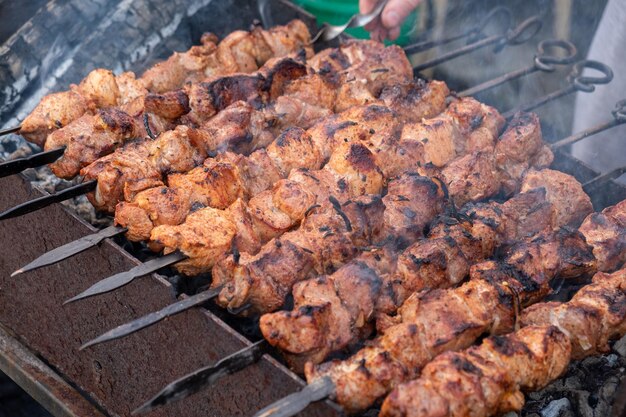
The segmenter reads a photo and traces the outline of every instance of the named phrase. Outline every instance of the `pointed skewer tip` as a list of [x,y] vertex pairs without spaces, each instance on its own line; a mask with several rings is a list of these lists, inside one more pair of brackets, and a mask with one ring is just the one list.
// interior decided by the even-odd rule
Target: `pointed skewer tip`
[[73,297],[64,301],[62,305],[64,306],[68,304],[72,303],[80,299],[80,295]]
[[15,271],[9,276],[14,277],[23,273],[24,271],[23,269],[19,269]]

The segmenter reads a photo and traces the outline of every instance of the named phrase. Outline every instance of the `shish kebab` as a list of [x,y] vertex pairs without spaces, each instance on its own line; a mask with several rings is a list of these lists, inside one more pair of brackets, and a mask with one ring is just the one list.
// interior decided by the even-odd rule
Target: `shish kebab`
[[[63,246],[41,256],[22,269],[16,271],[16,273],[52,264],[97,244],[104,239],[124,232],[121,228],[110,227],[102,231],[93,235],[87,236],[83,239],[71,243]],[[594,87],[588,82],[596,82],[597,80],[580,79],[579,73],[576,79],[578,83],[587,87],[586,91]],[[601,127],[599,129],[607,128],[624,121],[620,118],[615,117],[614,124]],[[554,59],[540,50],[540,56],[544,56],[548,59]],[[61,201],[65,196],[60,197],[55,201]],[[56,197],[55,195],[43,198]],[[587,62],[581,64],[587,65]]]
[[[491,257],[502,247],[521,240],[527,240],[541,233],[569,225],[577,226],[592,209],[591,204],[581,187],[573,178],[559,171],[547,170],[529,171],[522,182],[521,192],[503,203],[493,202],[466,205],[455,218],[448,214],[440,216],[431,224],[428,236],[420,239],[402,251],[392,250],[381,250],[361,255],[332,274],[299,282],[293,287],[294,305],[293,309],[263,315],[260,320],[261,333],[271,345],[280,349],[293,370],[301,373],[305,363],[318,364],[334,353],[340,352],[357,343],[371,331],[373,322],[382,316],[393,314],[412,293],[423,290],[456,286],[468,276],[471,265]],[[570,196],[568,204],[563,206],[563,192]],[[353,297],[358,289],[359,296]]]
[[[472,266],[469,281],[459,287],[419,292],[408,298],[393,319],[385,319],[380,326],[381,335],[345,361],[335,361],[317,366],[309,364],[304,369],[310,385],[302,391],[258,413],[256,417],[283,416],[293,415],[296,411],[288,406],[296,399],[304,401],[313,393],[312,401],[330,396],[351,413],[368,408],[398,385],[418,376],[422,368],[436,355],[448,350],[458,350],[470,346],[477,338],[486,333],[499,334],[513,331],[520,308],[534,304],[551,291],[550,282],[557,275],[567,277],[604,269],[610,271],[624,263],[626,200],[614,206],[588,216],[577,231],[564,230],[513,246],[502,261],[487,261]],[[600,239],[585,239],[585,236],[605,235]],[[593,253],[602,254],[597,259]]]
[[[273,304],[266,299],[266,306],[261,307],[257,296],[255,311],[270,311],[281,306],[284,295],[279,297],[275,292],[277,288],[289,287],[289,278],[294,282],[305,279],[312,273],[326,272],[321,265],[316,265],[310,258],[315,256],[296,246],[285,254],[289,257],[282,260],[283,246],[288,244],[292,247],[298,233],[311,233],[301,229],[291,233],[280,238],[280,245],[267,243],[265,254],[253,257],[247,267],[255,272],[248,282],[255,282],[268,293],[265,297],[274,298]],[[470,176],[474,179],[471,184],[465,184],[462,189],[453,184],[450,188],[450,197],[461,205],[468,200],[474,201],[491,196],[500,190],[504,176],[493,175],[497,168],[495,158],[486,158],[487,152],[480,151],[466,156],[461,156],[448,164],[444,171],[449,168],[459,178]],[[387,236],[381,241],[386,244],[391,252],[397,250],[389,239],[393,239],[400,249],[407,246],[419,237],[424,221],[418,221],[428,214],[425,222],[429,222],[436,213],[428,210],[416,203],[412,203],[411,189],[400,181],[399,185],[389,185],[384,201],[388,202],[397,199],[396,208],[389,207],[385,216],[394,220],[395,227],[387,227]],[[518,118],[501,137],[502,149],[506,149],[513,142],[522,142],[526,144],[527,153],[521,159],[526,166],[543,146],[537,117],[523,117]],[[108,340],[125,335],[123,329],[134,330],[141,328],[130,323],[87,344],[87,345]],[[413,192],[432,207],[442,206],[435,193],[425,194],[415,187]],[[482,131],[485,147],[494,146],[495,133]],[[325,252],[332,253],[347,251],[342,246],[330,247],[328,242]],[[504,161],[511,156],[500,155],[500,167],[509,166]],[[550,159],[536,162],[537,167],[548,166]],[[376,259],[385,259],[390,256],[374,251]],[[324,254],[316,255],[314,260],[323,264]],[[478,136],[482,129],[474,129],[473,135]],[[281,264],[280,271],[273,269],[274,264]],[[217,278],[217,265],[213,270],[215,281]],[[226,260],[226,265],[232,264],[233,259]],[[284,292],[289,293],[291,288],[285,288]],[[367,287],[367,282],[363,281],[363,288]],[[445,183],[450,179],[442,176]],[[243,258],[238,263],[245,265]],[[263,284],[262,280],[267,280],[268,284]],[[281,284],[271,284],[272,280]],[[153,323],[148,321],[143,327]],[[218,280],[213,286],[220,285]],[[327,233],[332,231],[324,229]]]
[[[199,129],[206,138],[198,144],[184,138],[184,132],[171,131],[161,136],[176,136],[174,143],[190,143],[185,146],[169,148],[163,144],[159,146],[158,154],[164,154],[170,161],[197,161],[192,164],[187,163],[188,171],[213,152],[218,151],[222,153],[231,149],[239,152],[228,152],[215,158],[209,157],[202,166],[187,174],[183,178],[195,177],[197,183],[202,178],[210,182],[210,177],[227,176],[219,170],[224,164],[239,172],[258,177],[267,176],[270,183],[281,177],[275,174],[283,147],[277,147],[275,139],[281,131],[289,127],[309,128],[319,120],[353,105],[375,101],[385,85],[404,84],[412,79],[410,63],[400,48],[394,46],[389,47],[370,41],[359,41],[321,52],[309,61],[313,72],[288,83],[281,94],[269,105],[259,109],[242,103],[236,103],[218,114],[207,122]],[[132,149],[129,157],[124,147],[82,170],[85,180],[97,180],[98,184],[93,194],[87,195],[97,209],[113,212],[118,201],[129,201],[133,198],[124,198],[128,187],[147,176],[126,167],[132,165],[133,155]],[[163,185],[163,173],[173,172],[173,169],[158,169],[156,176],[146,175],[154,180],[152,187]],[[265,148],[273,143],[276,155],[268,156]],[[208,206],[225,208],[224,203],[207,201]],[[168,178],[168,183],[183,180],[182,176],[173,175]],[[144,185],[135,189],[131,195],[150,187]],[[239,153],[248,154],[256,150],[251,155],[242,159]],[[227,189],[229,184],[215,184]]]
[[[215,97],[221,105],[239,99],[242,93],[248,93],[253,101],[256,95],[264,94],[258,88],[269,89],[270,95],[279,95],[261,109],[237,101],[206,121],[197,129],[183,126],[162,134],[157,139],[131,143],[80,171],[86,180],[81,186],[94,185],[96,189],[91,200],[97,208],[112,211],[115,205],[123,196],[124,190],[132,194],[159,183],[164,173],[188,170],[216,151],[225,151],[229,147],[246,152],[265,146],[281,128],[296,125],[307,127],[316,119],[330,113],[332,109],[350,106],[359,100],[366,102],[374,97],[370,91],[375,92],[387,82],[407,82],[412,76],[410,64],[399,47],[385,47],[379,43],[364,41],[350,43],[339,48],[327,50],[317,55],[311,62],[320,72],[307,74],[303,65],[298,66],[289,58],[274,61],[263,70],[271,75],[266,78],[273,83],[259,83],[259,77],[248,78],[254,82],[248,86],[242,84],[243,91],[239,91],[237,82],[225,83],[214,98],[208,91],[190,105],[196,108],[196,120],[201,114],[210,113],[201,117],[212,116],[215,112],[212,102]],[[72,158],[59,160],[54,164],[81,165],[85,152],[78,143]],[[4,213],[0,217],[13,216],[23,211],[24,205]]]
[[[582,215],[590,210],[590,202],[574,179],[557,171],[545,170],[529,174],[522,187],[523,191],[502,204],[494,203],[469,204],[454,217],[442,216],[432,224],[429,239],[423,239],[401,252],[393,253],[394,248],[377,248],[339,269],[336,273],[296,284],[293,290],[296,307],[290,312],[280,312],[261,316],[260,325],[265,338],[281,350],[293,369],[300,370],[305,362],[319,363],[332,353],[357,343],[368,335],[373,320],[394,312],[412,290],[433,287],[455,285],[463,278],[471,262],[483,259],[497,246],[522,238],[529,240],[530,236],[566,223],[578,224]],[[142,407],[142,412],[183,398],[218,380],[223,375],[236,372],[255,362],[267,351],[258,342],[211,366],[203,368],[170,384]],[[89,342],[86,346],[120,337],[147,326],[150,315],[119,327]],[[572,213],[568,204],[563,205],[563,190],[567,192],[585,208]],[[422,258],[415,257],[420,248],[438,247],[438,249]],[[434,271],[423,271],[431,259],[437,266]],[[581,240],[574,238],[565,242],[574,248]],[[451,250],[450,257],[440,252],[446,248]],[[440,263],[450,260],[449,268]],[[154,317],[153,323],[167,316]],[[570,193],[565,185],[570,185],[574,192]],[[557,202],[553,207],[549,200]]]
[[[536,16],[521,23],[519,26],[503,35],[490,37],[490,38],[454,52],[449,56],[452,58],[479,48],[487,46],[495,43],[499,45],[498,49],[507,45],[515,45],[527,41],[540,28],[541,23]],[[48,196],[46,200],[42,199],[38,199],[30,204],[23,204],[1,215],[0,218],[4,218],[32,211],[44,207],[48,204],[61,201],[79,195],[93,185],[93,183],[83,183],[65,190],[57,195]],[[30,164],[40,160],[38,157],[33,159],[29,157],[20,161],[16,161],[16,168],[32,166]],[[174,104],[174,108],[181,108],[180,103],[175,103],[180,97],[175,95],[170,102]],[[51,161],[42,159],[40,163],[46,163]],[[553,61],[553,63],[566,62],[562,60]],[[436,65],[436,61],[426,65]],[[160,100],[156,100],[157,105]],[[0,167],[9,169],[9,167]]]
[[419,379],[399,386],[384,400],[380,417],[447,417],[472,415],[478,417],[520,410],[524,404],[523,391],[539,390],[560,376],[567,368],[571,360],[580,360],[586,357],[609,351],[609,341],[618,339],[626,334],[626,268],[610,274],[599,272],[593,277],[592,283],[582,287],[569,302],[547,302],[533,305],[522,311],[519,323],[523,328],[509,335],[489,338],[480,345],[458,353],[449,352],[438,356],[425,367]]
[[[308,208],[331,197],[339,203],[355,196],[369,193],[379,194],[382,190],[384,179],[393,177],[420,163],[444,164],[459,152],[469,152],[475,147],[480,147],[485,136],[492,142],[501,126],[501,119],[494,110],[471,99],[462,99],[452,104],[442,116],[419,123],[402,124],[392,110],[376,105],[358,107],[348,112],[359,116],[360,123],[350,122],[340,135],[335,135],[335,129],[327,130],[323,122],[309,130],[335,145],[336,149],[324,168],[316,171],[294,170],[286,180],[278,181],[271,190],[267,190],[254,197],[246,204],[238,200],[226,210],[203,208],[192,213],[181,226],[160,225],[151,232],[152,243],[166,248],[166,253],[179,249],[189,252],[190,260],[178,263],[176,267],[187,275],[209,271],[218,257],[234,248],[238,254],[257,252],[262,244],[294,227],[304,218]],[[99,288],[108,287],[120,279],[119,275],[95,285]],[[94,295],[91,288],[73,300],[89,295]],[[177,251],[171,256],[170,261],[182,259]],[[447,148],[437,150],[436,143],[443,141]],[[406,134],[400,137],[398,130],[403,126]],[[473,119],[477,135],[471,135]],[[211,228],[197,227],[205,224],[212,224]],[[313,145],[323,142],[316,140]],[[122,280],[129,279],[127,274]]]
[[[521,211],[512,213],[523,217],[517,220],[508,213],[507,204],[519,211],[524,200],[518,196],[499,208],[499,212],[490,213],[483,207],[468,210],[472,218],[454,220],[444,217],[444,225],[431,228],[429,239],[423,239],[412,245],[400,255],[391,252],[396,263],[390,270],[390,263],[370,261],[371,256],[367,254],[344,266],[333,275],[317,280],[299,282],[294,288],[295,306],[291,311],[282,311],[262,316],[260,326],[265,338],[274,346],[280,348],[290,364],[297,370],[307,361],[316,363],[324,359],[330,353],[341,350],[356,342],[362,333],[367,331],[369,321],[386,308],[398,306],[408,294],[423,288],[459,283],[467,274],[470,262],[476,262],[490,256],[500,243],[525,238],[525,231],[516,237],[512,232],[516,229],[502,226],[516,224],[521,231],[519,223],[535,222],[537,227],[547,220],[541,218],[547,207],[541,207],[540,202],[529,200],[531,210],[526,215]],[[587,214],[583,208],[590,210],[590,202],[576,182],[567,187],[562,186],[568,183],[567,176],[554,172],[550,174],[532,173],[522,188],[528,190],[533,186],[542,185],[552,190],[552,198],[559,193],[559,188],[571,194],[574,207],[579,207],[581,216]],[[524,127],[514,122],[515,130],[510,129],[501,136],[498,146],[502,148],[527,150],[537,146],[540,133],[537,119],[534,128],[531,122]],[[376,288],[387,285],[392,289],[381,291],[364,291],[367,301],[360,299],[361,308],[350,308],[351,302],[343,298],[348,294],[328,290],[326,296],[320,296],[319,287],[340,288],[350,282],[359,282],[361,287]],[[558,142],[559,146],[571,144],[574,140],[613,126],[623,121],[623,101],[617,103],[613,120],[589,131],[584,135],[575,135]],[[393,289],[393,274],[405,275],[396,283],[399,288]],[[521,172],[513,165],[507,164],[506,172]],[[514,154],[519,162],[525,160],[524,154]],[[481,212],[489,214],[483,217],[476,215]],[[525,135],[519,135],[520,131],[529,132]],[[456,172],[456,178],[465,177]],[[382,251],[379,257],[389,253]],[[517,198],[522,203],[513,203]],[[580,190],[577,198],[575,190]],[[370,310],[364,306],[374,306]],[[568,221],[556,224],[572,223]]]
[[311,41],[307,26],[302,21],[294,20],[286,25],[264,30],[257,26],[249,32],[236,30],[219,42],[214,34],[206,34],[201,37],[201,45],[192,46],[189,50],[182,53],[176,52],[166,60],[155,65],[138,78],[130,71],[117,76],[107,69],[94,69],[77,85],[71,85],[70,90],[46,95],[22,123],[19,132],[26,139],[44,148],[50,134],[87,114],[96,114],[98,109],[120,106],[134,115],[133,109],[143,109],[143,101],[148,93],[162,93],[180,88],[187,82],[200,82],[207,78],[222,76],[234,73],[249,73],[256,70],[268,60],[273,57],[285,56],[309,45]]
[[[184,220],[191,207],[200,204],[217,207],[225,207],[237,197],[252,195],[270,186],[294,167],[320,168],[327,158],[316,152],[307,156],[305,150],[311,147],[311,138],[297,130],[287,131],[265,149],[259,149],[246,158],[228,151],[214,159],[209,157],[201,166],[184,175],[168,175],[169,188],[162,185],[159,168],[170,160],[180,165],[193,158],[193,146],[182,146],[183,138],[175,138],[179,130],[162,135],[156,142],[163,160],[151,158],[157,167],[147,171],[156,175],[145,175],[148,164],[132,152],[136,145],[130,144],[86,168],[84,172],[98,179],[98,188],[90,198],[96,207],[114,207],[118,200],[136,193],[129,204],[117,207],[118,223],[131,228],[127,236],[133,240],[148,239],[151,227],[141,235],[135,231],[143,225],[135,223],[144,216],[155,224],[176,224]],[[213,142],[229,142],[232,138],[247,137],[242,146],[268,140],[276,126],[293,124],[303,126],[311,125],[323,110],[321,102],[330,107],[349,106],[353,103],[375,101],[378,94],[380,100],[393,108],[410,105],[411,115],[416,120],[437,114],[443,109],[448,91],[444,83],[407,82],[412,76],[409,63],[401,50],[371,42],[354,42],[318,55],[318,65],[322,72],[338,81],[347,80],[336,92],[330,91],[331,86],[318,74],[311,74],[291,83],[295,87],[302,87],[289,96],[280,96],[277,102],[281,120],[268,127],[250,120],[256,114],[266,114],[245,106],[234,106],[214,118],[218,122],[210,131]],[[74,247],[81,247],[76,251],[67,251],[62,247],[37,259],[17,273],[53,263],[87,248],[107,236],[124,233],[126,229],[111,226],[100,233],[84,238],[90,242],[87,246],[80,246],[80,240]],[[347,115],[336,121],[335,135],[348,130],[353,122]],[[324,143],[319,143],[324,155],[330,151]],[[325,139],[323,129],[319,129],[321,140]],[[192,153],[187,159],[184,150],[188,150]],[[384,61],[385,71],[379,71]],[[388,80],[392,87],[384,87]],[[358,92],[358,97],[347,92]],[[191,196],[185,187],[192,190]],[[331,70],[334,65],[339,71]],[[363,59],[375,54],[371,59]]]
[[[570,76],[572,84],[579,85],[582,90],[588,92],[594,89],[593,83],[605,83],[609,81],[611,77],[611,71],[601,64],[594,61],[582,61],[575,66],[574,70]],[[32,264],[34,268],[38,265],[45,265],[56,262],[65,257],[79,252],[89,247],[98,242],[107,237],[115,235],[120,229],[115,229],[107,228],[100,234],[92,236],[86,237],[84,242],[79,242],[74,246],[70,247],[66,250],[65,248],[61,248],[55,253],[50,254],[51,261],[43,259]],[[581,77],[581,70],[588,66],[595,68],[602,67],[606,75],[605,77],[597,78]],[[566,89],[555,94],[551,94],[550,97],[555,98],[565,94],[572,89]],[[547,98],[538,103],[534,103],[531,107],[535,107],[541,103],[544,103]]]

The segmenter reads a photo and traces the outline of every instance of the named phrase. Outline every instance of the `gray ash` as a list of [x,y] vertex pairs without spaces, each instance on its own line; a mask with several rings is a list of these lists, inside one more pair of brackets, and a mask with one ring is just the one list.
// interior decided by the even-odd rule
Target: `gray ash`
[[612,415],[612,408],[618,386],[624,379],[626,367],[626,337],[614,344],[613,352],[605,355],[589,357],[581,361],[573,362],[564,376],[540,391],[527,394],[527,402],[521,414],[522,417],[607,417]]

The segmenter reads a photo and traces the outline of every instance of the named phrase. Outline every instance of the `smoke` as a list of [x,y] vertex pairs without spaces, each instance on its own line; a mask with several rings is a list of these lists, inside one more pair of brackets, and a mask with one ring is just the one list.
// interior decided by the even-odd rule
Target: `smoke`
[[[611,119],[611,112],[617,102],[626,98],[626,39],[626,30],[624,26],[626,19],[626,3],[619,0],[609,0],[589,50],[588,58],[602,62],[610,66],[614,72],[614,79],[610,84],[598,86],[595,92],[590,94],[581,93],[577,94],[573,128],[575,132],[581,131],[603,123]],[[599,172],[605,173],[626,165],[626,124],[588,138],[573,146],[572,154],[582,160]],[[621,181],[626,184],[626,177],[622,176]]]

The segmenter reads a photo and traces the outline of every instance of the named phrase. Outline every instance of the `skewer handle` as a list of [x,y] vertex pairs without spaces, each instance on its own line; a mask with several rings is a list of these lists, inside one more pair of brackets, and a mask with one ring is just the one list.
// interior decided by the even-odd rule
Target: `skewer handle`
[[504,34],[491,36],[442,55],[438,57],[425,62],[414,67],[414,73],[415,73],[439,64],[490,45],[496,45],[495,52],[499,52],[505,45],[516,45],[524,43],[531,39],[541,28],[542,22],[538,16],[534,16],[524,21],[514,29],[510,29]]
[[[606,84],[612,80],[614,75],[612,69],[607,65],[597,61],[591,60],[582,60],[574,65],[572,71],[567,78],[569,85],[562,89],[556,91],[538,99],[530,104],[511,110],[502,115],[509,120],[513,115],[519,111],[529,111],[541,106],[546,103],[577,91],[580,91],[589,93],[595,91],[595,85]],[[587,68],[594,69],[601,72],[601,76],[583,76],[582,73]]]
[[510,9],[502,6],[498,6],[491,10],[481,21],[478,25],[466,32],[437,40],[429,40],[416,43],[403,47],[406,54],[419,53],[438,46],[444,45],[463,38],[468,37],[468,43],[472,43],[485,36],[483,31],[490,21],[494,19],[498,15],[502,15],[505,21],[505,27],[507,28],[511,27],[512,21],[512,13]]
[[[544,40],[539,43],[537,53],[534,58],[534,63],[531,65],[490,80],[458,93],[458,96],[462,97],[471,96],[490,89],[509,81],[527,75],[531,74],[537,71],[552,72],[556,69],[553,65],[563,65],[572,63],[577,55],[577,50],[574,44],[565,40]],[[545,52],[547,48],[555,49],[562,49],[565,53],[562,57],[555,54],[549,54]]]

